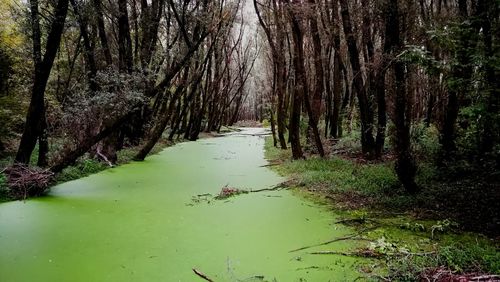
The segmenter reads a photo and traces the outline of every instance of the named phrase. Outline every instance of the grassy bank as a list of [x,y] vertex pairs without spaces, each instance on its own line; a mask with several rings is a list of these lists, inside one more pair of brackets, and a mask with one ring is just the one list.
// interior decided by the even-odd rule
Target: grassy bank
[[[329,148],[330,157],[323,159],[312,157],[305,160],[291,161],[291,154],[289,150],[281,150],[274,147],[270,137],[266,141],[266,155],[277,172],[287,177],[296,189],[328,204],[341,219],[339,223],[352,226],[361,232],[360,236],[370,241],[364,248],[340,254],[334,252],[329,255],[349,255],[377,258],[371,265],[360,268],[367,276],[376,279],[398,281],[432,280],[439,276],[436,281],[453,281],[446,278],[458,279],[462,274],[471,278],[484,274],[500,274],[500,254],[498,250],[498,241],[492,238],[498,235],[495,228],[497,208],[496,195],[488,197],[489,193],[495,194],[496,189],[487,181],[479,181],[474,177],[450,179],[435,167],[427,163],[420,166],[417,179],[418,183],[422,188],[422,192],[415,196],[406,194],[398,181],[393,169],[393,162],[390,156],[379,162],[367,162],[353,154],[338,153],[337,148]],[[482,230],[491,237],[472,232]]]

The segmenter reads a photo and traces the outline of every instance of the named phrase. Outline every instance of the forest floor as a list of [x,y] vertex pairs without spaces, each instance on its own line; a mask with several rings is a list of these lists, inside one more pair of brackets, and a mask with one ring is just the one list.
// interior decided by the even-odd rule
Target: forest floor
[[459,173],[441,170],[428,163],[420,164],[417,180],[422,190],[418,195],[408,195],[399,184],[393,169],[393,158],[389,153],[383,160],[371,162],[363,160],[358,153],[355,145],[345,142],[334,144],[327,144],[328,158],[322,159],[311,156],[305,160],[291,161],[291,150],[279,150],[272,145],[272,137],[266,139],[266,155],[272,168],[280,174],[289,178],[289,182],[296,192],[324,203],[341,217],[339,222],[356,228],[372,241],[365,248],[341,255],[347,255],[379,258],[376,263],[363,267],[359,270],[380,278],[401,281],[466,281],[473,278],[477,281],[500,281],[500,276],[491,276],[500,273],[500,209],[498,205],[500,201],[500,174],[486,170],[481,172],[471,170],[467,173],[462,169]]

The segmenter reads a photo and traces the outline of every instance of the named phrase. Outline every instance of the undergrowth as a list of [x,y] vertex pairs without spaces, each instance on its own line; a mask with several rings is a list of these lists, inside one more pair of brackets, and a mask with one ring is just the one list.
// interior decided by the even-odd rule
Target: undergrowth
[[7,179],[4,173],[0,173],[0,202],[8,201],[9,199],[9,189],[7,185]]

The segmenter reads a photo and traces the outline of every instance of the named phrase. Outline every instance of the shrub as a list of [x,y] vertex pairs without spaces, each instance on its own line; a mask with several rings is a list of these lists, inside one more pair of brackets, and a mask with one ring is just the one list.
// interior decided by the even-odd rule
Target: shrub
[[66,182],[84,177],[101,171],[107,168],[107,165],[102,163],[95,159],[85,158],[74,165],[69,167],[65,169],[58,175],[56,179],[58,183]]
[[419,123],[413,125],[411,129],[411,142],[415,151],[419,157],[426,158],[432,161],[437,156],[440,150],[439,137],[439,131],[436,126],[432,125],[428,126],[423,123]]
[[5,174],[4,173],[0,173],[0,202],[4,201],[2,200],[7,200],[9,197],[9,191],[7,183],[7,178]]

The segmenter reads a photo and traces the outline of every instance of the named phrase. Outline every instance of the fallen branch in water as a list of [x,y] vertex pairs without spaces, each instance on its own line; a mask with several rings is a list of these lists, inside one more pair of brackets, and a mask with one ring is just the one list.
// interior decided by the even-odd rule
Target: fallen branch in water
[[333,223],[338,224],[350,225],[355,224],[363,224],[369,222],[378,223],[376,220],[368,218],[348,218],[350,219],[345,219],[339,220]]
[[313,245],[303,247],[289,251],[290,253],[299,251],[315,247],[327,245],[336,242],[346,240],[367,240],[367,239],[359,237],[361,234],[365,232],[376,228],[366,228],[355,234],[350,235],[343,237],[336,238],[328,241]]
[[378,258],[386,256],[426,256],[428,255],[435,254],[435,252],[423,252],[419,253],[403,252],[395,252],[383,253],[369,249],[362,249],[355,251],[351,252],[329,251],[321,251],[311,252],[308,254],[321,255],[340,255],[344,256],[363,257],[367,257]]
[[218,195],[214,197],[214,199],[219,200],[221,200],[229,198],[236,195],[249,193],[249,191],[245,190],[238,189],[236,188],[228,187],[228,185],[225,185],[221,190],[219,194]]
[[277,191],[286,189],[290,188],[284,183],[281,183],[271,188],[267,188],[255,190],[248,190],[249,193],[253,193],[269,191]]
[[346,240],[352,239],[358,236],[359,236],[359,234],[356,234],[348,236],[338,238],[321,243],[313,245],[303,247],[299,248],[289,251],[291,254],[291,252],[295,252],[311,248],[321,246],[330,244],[334,242]]
[[192,269],[195,274],[205,280],[210,282],[214,282],[215,281],[211,279],[203,273],[194,268]]
[[[273,187],[255,190],[250,190],[240,189],[232,187],[225,185],[217,195],[213,195],[208,193],[196,195],[191,198],[194,203],[198,203],[202,201],[206,201],[210,203],[210,199],[219,200],[226,200],[231,197],[243,194],[255,193],[262,192],[277,191],[286,189],[290,188],[289,187],[286,181]],[[193,204],[188,204],[191,205]]]
[[349,252],[329,251],[323,251],[311,252],[308,254],[321,255],[338,255],[354,257],[375,258],[379,258],[383,256],[383,254],[370,250],[358,250],[360,251]]
[[282,164],[282,162],[278,162],[276,163],[271,163],[264,165],[259,166],[261,167],[268,167],[277,166]]

